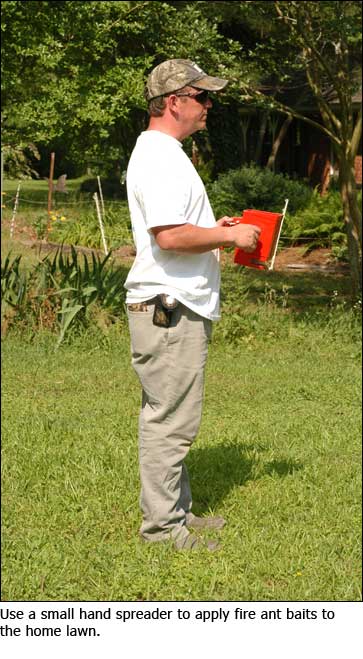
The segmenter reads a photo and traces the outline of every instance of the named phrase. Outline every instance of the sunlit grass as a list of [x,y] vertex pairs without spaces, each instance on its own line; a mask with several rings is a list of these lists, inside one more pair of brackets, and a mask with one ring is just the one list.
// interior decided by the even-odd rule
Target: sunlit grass
[[222,550],[214,555],[178,553],[168,546],[145,546],[138,541],[140,518],[138,505],[137,418],[140,399],[139,386],[129,364],[128,336],[125,330],[101,336],[82,336],[55,353],[53,337],[40,336],[33,344],[10,335],[3,344],[3,500],[2,595],[5,600],[249,600],[358,600],[360,596],[360,374],[358,342],[322,327],[293,324],[283,339],[258,337],[235,346],[212,343],[207,371],[204,413],[200,434],[188,457],[197,514],[213,511],[226,517],[229,523],[221,534]]
[[[222,280],[222,321],[215,325],[207,369],[204,414],[199,436],[188,457],[196,513],[221,513],[229,522],[221,534],[222,548],[219,553],[178,553],[168,546],[139,543],[139,483],[137,457],[137,428],[141,390],[130,365],[129,339],[122,307],[113,325],[90,325],[86,331],[74,328],[56,353],[56,334],[35,333],[31,324],[11,327],[3,342],[2,495],[2,599],[7,600],[102,600],[328,601],[360,599],[361,404],[360,327],[356,308],[350,306],[350,278],[330,275],[238,270],[226,256]],[[8,237],[8,224],[3,231],[3,255],[11,248],[14,256],[22,253],[25,267],[30,267],[40,258],[36,251]]]

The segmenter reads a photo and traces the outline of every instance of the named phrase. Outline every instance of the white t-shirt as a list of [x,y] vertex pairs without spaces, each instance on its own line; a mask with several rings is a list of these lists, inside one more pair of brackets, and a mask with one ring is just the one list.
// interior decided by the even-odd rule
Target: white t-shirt
[[136,252],[136,257],[125,283],[127,291],[126,303],[135,303],[153,298],[156,294],[165,293],[172,296],[189,308],[204,317],[214,320],[220,319],[219,305],[220,271],[218,249],[200,254],[180,254],[173,251],[163,250],[158,246],[151,229],[156,226],[184,224],[188,223],[207,228],[214,227],[216,223],[203,183],[190,160],[184,152],[181,143],[173,137],[159,131],[151,130],[140,134],[130,159],[127,171],[127,192]]

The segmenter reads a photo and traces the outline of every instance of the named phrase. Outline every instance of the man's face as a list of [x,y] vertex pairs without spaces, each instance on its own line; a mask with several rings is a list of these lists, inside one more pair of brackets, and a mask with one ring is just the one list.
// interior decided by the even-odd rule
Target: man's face
[[185,137],[191,135],[195,132],[206,128],[206,124],[208,111],[212,106],[212,102],[208,95],[208,92],[189,87],[175,94],[176,98],[175,101],[178,114],[178,118]]

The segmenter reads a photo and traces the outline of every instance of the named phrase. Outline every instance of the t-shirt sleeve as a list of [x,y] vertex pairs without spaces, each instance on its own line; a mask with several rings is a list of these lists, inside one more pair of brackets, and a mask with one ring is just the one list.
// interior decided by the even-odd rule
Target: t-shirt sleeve
[[180,224],[186,223],[186,211],[189,195],[189,190],[187,182],[173,173],[171,165],[169,170],[166,169],[153,172],[137,191],[137,198],[145,220],[146,227],[148,231],[157,226]]

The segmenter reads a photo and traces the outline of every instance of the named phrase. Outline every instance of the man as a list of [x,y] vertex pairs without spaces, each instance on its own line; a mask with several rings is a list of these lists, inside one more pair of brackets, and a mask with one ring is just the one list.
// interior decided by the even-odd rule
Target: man
[[177,549],[217,548],[216,541],[205,543],[192,531],[206,528],[221,529],[225,520],[217,517],[197,517],[191,512],[192,500],[188,475],[184,460],[198,431],[201,417],[204,373],[212,322],[219,318],[219,292],[220,284],[219,245],[237,246],[247,251],[254,251],[260,230],[252,225],[227,226],[230,218],[224,217],[216,222],[203,184],[191,162],[183,151],[181,141],[199,130],[205,129],[208,111],[213,106],[207,92],[219,92],[227,85],[227,81],[207,75],[199,66],[189,60],[175,59],[162,62],[149,75],[145,91],[150,117],[149,128],[140,135],[130,159],[127,172],[127,192],[137,256],[126,280],[128,314],[131,338],[132,362],[142,386],[142,407],[139,420],[139,453],[141,488],[140,503],[143,515],[140,533],[143,539],[150,542],[172,539]]

